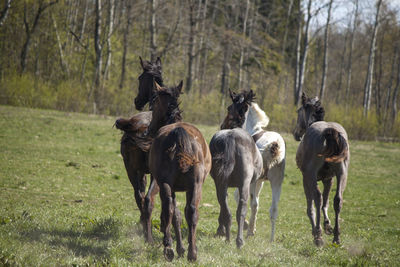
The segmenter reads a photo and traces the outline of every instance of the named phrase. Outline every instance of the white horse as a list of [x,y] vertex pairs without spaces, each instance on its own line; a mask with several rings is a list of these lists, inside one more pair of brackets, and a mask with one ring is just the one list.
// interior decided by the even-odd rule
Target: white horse
[[[270,241],[274,241],[275,225],[278,214],[278,203],[280,198],[282,182],[284,178],[285,164],[286,159],[285,152],[285,143],[281,135],[276,132],[262,130],[269,124],[269,118],[261,108],[254,102],[244,101],[244,99],[248,99],[250,94],[251,98],[254,99],[254,94],[251,90],[236,94],[230,91],[230,95],[234,103],[228,107],[228,114],[220,128],[232,128],[239,127],[245,129],[253,138],[257,147],[261,153],[263,160],[263,173],[259,178],[250,184],[250,197],[251,213],[248,231],[248,236],[254,235],[256,228],[256,220],[259,203],[259,194],[263,186],[265,180],[269,180],[272,190],[272,201],[270,209],[271,231]],[[238,192],[235,190],[235,200],[239,200]]]

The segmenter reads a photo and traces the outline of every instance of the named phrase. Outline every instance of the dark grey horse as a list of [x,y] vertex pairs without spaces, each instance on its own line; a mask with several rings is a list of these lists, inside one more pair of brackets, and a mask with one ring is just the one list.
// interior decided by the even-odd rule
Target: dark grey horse
[[[315,244],[318,246],[323,246],[322,234],[320,223],[320,213],[322,208],[324,219],[324,229],[326,234],[332,234],[332,228],[327,214],[328,206],[329,194],[332,184],[332,177],[337,176],[337,183],[336,194],[334,198],[334,208],[336,217],[335,221],[334,236],[333,242],[339,245],[340,241],[339,214],[341,210],[343,202],[343,195],[346,185],[350,156],[349,145],[346,131],[340,124],[333,122],[324,122],[324,110],[318,98],[307,98],[303,92],[302,99],[302,105],[298,110],[298,116],[297,123],[294,133],[294,137],[297,141],[301,140],[296,155],[296,162],[303,175],[303,184],[307,202],[307,214],[310,220]],[[323,194],[322,195],[316,183],[321,180],[324,186]],[[313,200],[316,208],[316,219],[313,206]]]
[[[228,207],[227,192],[228,187],[237,187],[239,192],[239,197],[238,206],[236,214],[236,218],[238,225],[238,231],[236,240],[236,244],[238,248],[242,247],[244,243],[243,238],[243,230],[247,209],[247,203],[249,195],[250,185],[255,183],[262,173],[263,169],[263,160],[260,152],[257,148],[253,138],[244,130],[240,128],[235,128],[231,130],[227,129],[219,131],[215,134],[210,142],[210,150],[212,157],[212,166],[210,174],[214,180],[216,187],[218,201],[220,205],[219,225],[217,231],[217,235],[225,235],[228,242],[230,239],[231,215]],[[251,98],[247,101],[251,102]]]

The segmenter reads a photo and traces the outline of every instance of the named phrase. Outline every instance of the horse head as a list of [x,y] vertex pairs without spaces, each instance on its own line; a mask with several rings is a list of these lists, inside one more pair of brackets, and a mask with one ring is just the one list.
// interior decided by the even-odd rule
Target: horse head
[[297,110],[298,116],[296,126],[293,134],[296,141],[300,141],[302,137],[306,131],[309,126],[315,122],[324,120],[325,112],[318,97],[310,98],[307,97],[303,91],[302,98],[301,107]]
[[141,66],[144,72],[139,76],[139,85],[138,94],[134,101],[137,110],[142,110],[145,105],[150,101],[150,110],[152,103],[151,103],[155,89],[154,86],[154,81],[163,86],[162,71],[161,60],[158,56],[155,62],[146,61],[139,57]]
[[242,127],[246,119],[246,115],[248,110],[255,98],[255,93],[251,90],[243,91],[237,94],[238,93],[232,92],[229,88],[229,93],[232,100],[232,104],[227,108],[228,112],[226,117],[221,125],[221,129],[231,129],[239,127],[240,128]]
[[154,136],[160,128],[166,125],[177,122],[182,120],[181,113],[178,100],[179,96],[182,92],[183,80],[176,87],[166,88],[168,87],[163,87],[155,83],[155,93],[153,99],[152,110],[152,119],[149,126],[149,132],[150,136]]

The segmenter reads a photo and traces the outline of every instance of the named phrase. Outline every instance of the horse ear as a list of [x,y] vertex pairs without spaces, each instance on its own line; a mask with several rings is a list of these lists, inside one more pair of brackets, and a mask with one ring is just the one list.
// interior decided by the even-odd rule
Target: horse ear
[[145,69],[145,67],[142,59],[140,55],[139,57],[141,66],[143,69],[144,71]]
[[229,94],[233,102],[234,100],[235,96],[236,98],[236,93],[230,90],[232,89],[228,88]]
[[155,62],[157,66],[161,67],[161,61],[160,57],[157,57],[156,62]]
[[157,92],[161,91],[162,89],[162,88],[155,80],[154,83],[154,87]]
[[304,92],[303,91],[301,98],[303,107],[304,106],[305,106],[307,99],[307,98]]
[[253,102],[253,101],[255,97],[255,95],[253,91],[251,90],[247,93],[246,98],[246,102]]
[[182,79],[176,88],[177,94],[177,96],[182,93],[183,81]]

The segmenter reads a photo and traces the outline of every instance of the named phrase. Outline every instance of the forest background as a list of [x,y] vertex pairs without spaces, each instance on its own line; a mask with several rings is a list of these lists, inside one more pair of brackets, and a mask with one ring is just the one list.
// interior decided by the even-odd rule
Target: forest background
[[360,139],[396,141],[400,140],[400,121],[398,113],[400,78],[400,45],[399,2],[387,0],[302,0],[95,0],[91,1],[77,0],[54,1],[46,0],[0,0],[0,104],[119,116],[129,116],[135,113],[133,102],[138,86],[137,78],[141,73],[139,56],[147,60],[161,57],[164,83],[173,86],[183,79],[185,94],[180,97],[185,121],[214,125],[220,123],[230,102],[227,92],[229,87],[233,90],[250,89],[256,92],[257,102],[271,118],[271,129],[290,133],[294,128],[299,97],[303,91],[310,96],[318,95],[326,110],[326,120],[340,122],[347,130],[351,139]]

